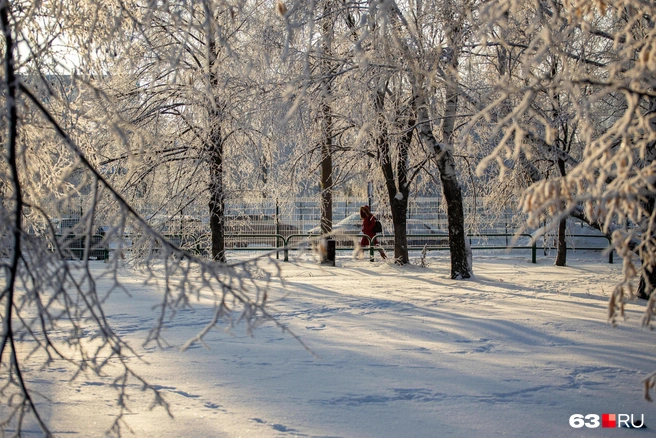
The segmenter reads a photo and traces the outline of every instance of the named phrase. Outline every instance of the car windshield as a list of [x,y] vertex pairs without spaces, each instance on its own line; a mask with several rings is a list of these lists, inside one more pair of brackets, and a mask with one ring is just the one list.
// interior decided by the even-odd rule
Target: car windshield
[[425,223],[418,222],[410,223],[410,221],[407,225],[407,228],[410,233],[419,234],[431,233],[435,232],[431,226]]
[[336,223],[335,226],[346,225],[354,225],[352,224],[360,225],[361,223],[361,219],[359,214],[355,213],[348,216],[344,219]]
[[[354,213],[341,220],[333,224],[332,228],[334,232],[360,233],[362,226],[362,220],[360,217],[359,213]],[[411,219],[407,219],[406,225],[408,234],[440,234],[439,230],[428,224],[419,220]],[[320,227],[314,227],[308,232],[311,234],[320,234]],[[393,228],[390,222],[389,227],[389,233],[393,232]],[[382,221],[384,230],[386,230],[385,221]]]

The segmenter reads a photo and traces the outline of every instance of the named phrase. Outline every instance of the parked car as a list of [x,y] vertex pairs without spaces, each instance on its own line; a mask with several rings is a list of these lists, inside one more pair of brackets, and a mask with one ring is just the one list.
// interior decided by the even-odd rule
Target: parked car
[[164,235],[175,235],[186,234],[193,231],[195,233],[202,232],[204,225],[200,219],[194,216],[186,215],[177,215],[172,217],[166,214],[156,214],[146,219],[152,228]]
[[[208,241],[208,237],[210,232],[209,226],[204,219],[191,215],[177,215],[172,217],[167,214],[158,213],[154,215],[147,217],[147,221],[152,228],[158,232],[165,238],[174,245],[182,249],[199,254],[207,254],[209,246]],[[141,241],[141,233],[137,231],[136,235],[130,235],[131,239],[129,245],[141,246],[144,242]],[[161,243],[155,242],[154,246],[148,250],[156,252],[161,251]]]
[[[67,217],[65,218],[54,218],[50,220],[54,230],[58,246],[66,258],[73,259],[83,259],[87,245],[86,228],[86,224],[80,222],[80,217]],[[90,237],[88,256],[90,260],[103,260],[107,258],[108,254],[108,249],[104,238],[104,234],[99,233],[100,227],[97,232]],[[54,241],[51,246],[54,250]]]
[[[362,221],[358,212],[348,216],[344,219],[338,222],[333,224],[332,231],[335,236],[334,237],[340,245],[352,246],[354,240],[357,240],[356,235],[361,234]],[[307,234],[316,235],[321,235],[320,225],[309,230]],[[346,237],[343,235],[352,235],[355,237]]]
[[68,217],[66,218],[54,218],[50,220],[56,235],[75,234],[78,230],[80,221],[80,217]]
[[298,226],[282,222],[276,223],[276,216],[267,215],[243,214],[241,215],[229,215],[225,217],[226,247],[268,246],[275,247],[276,243],[280,246],[284,245],[280,238],[268,237],[240,237],[240,235],[273,235],[278,234],[286,238],[293,234],[300,234]]
[[[422,247],[427,244],[430,246],[443,246],[448,245],[448,238],[443,231],[441,232],[430,225],[420,220],[414,219],[406,219],[407,235],[426,235],[424,234],[437,235],[434,237],[408,237],[408,247]],[[358,212],[348,216],[344,219],[334,224],[332,230],[339,245],[348,245],[358,238],[343,237],[346,235],[361,235],[362,221]],[[393,228],[391,221],[383,220],[383,236],[388,236],[393,235]],[[386,246],[395,244],[392,237],[382,237],[379,242]],[[308,234],[320,234],[320,227],[313,227]]]
[[111,251],[122,250],[129,250],[132,246],[132,240],[131,233],[126,231],[121,235],[117,234],[119,230],[114,227],[107,225],[103,225],[98,227],[96,231],[96,235],[101,236],[106,241],[107,249]]
[[408,237],[408,247],[424,247],[424,245],[433,246],[448,246],[448,237],[444,231],[440,231],[433,226],[419,220],[413,219],[407,219],[407,235],[411,236],[414,235],[432,235],[428,237]]

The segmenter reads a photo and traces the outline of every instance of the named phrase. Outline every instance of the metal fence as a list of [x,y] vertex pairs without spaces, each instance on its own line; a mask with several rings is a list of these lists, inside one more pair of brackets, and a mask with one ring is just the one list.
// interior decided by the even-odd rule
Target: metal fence
[[[227,199],[225,207],[226,228],[238,228],[252,221],[250,231],[261,232],[270,231],[270,221],[282,224],[295,231],[306,233],[319,226],[321,215],[320,200],[318,196],[286,198],[282,199],[257,197],[234,199]],[[525,220],[525,214],[509,209],[502,210],[488,207],[492,202],[480,198],[464,197],[464,201],[466,229],[470,233],[507,233],[521,227]],[[181,233],[186,228],[209,228],[209,212],[206,204],[192,203],[183,209],[170,212],[160,206],[143,206],[138,212],[161,232]],[[333,200],[333,225],[338,223],[351,215],[357,215],[361,206],[368,204],[385,229],[391,230],[392,226],[391,214],[389,203],[384,199],[361,197],[345,197],[335,196]],[[408,201],[408,219],[426,224],[437,230],[447,230],[446,207],[442,197],[411,197]],[[55,220],[63,229],[70,228],[79,221],[83,211],[80,208],[61,213]],[[97,224],[100,226],[112,224]]]
[[[307,233],[319,226],[321,216],[320,201],[319,197],[298,197],[284,200],[270,199],[232,201],[226,202],[226,224],[229,228],[231,221],[242,222],[246,219],[259,220],[250,231],[265,231],[267,221],[276,218],[278,222],[299,233]],[[466,224],[468,232],[491,233],[507,233],[519,228],[525,222],[525,215],[508,209],[499,212],[489,208],[480,200],[476,201],[472,198],[464,198]],[[332,215],[334,225],[353,215],[357,215],[361,206],[369,205],[372,211],[382,223],[385,229],[391,230],[392,222],[389,204],[372,199],[353,197],[335,197],[333,201]],[[447,227],[446,207],[441,197],[417,197],[408,199],[408,219],[426,224],[436,230],[446,231]]]
[[[226,201],[225,230],[226,235],[225,250],[241,250],[273,248],[303,240],[300,236],[319,233],[321,213],[318,197],[298,197],[284,200],[268,198]],[[529,233],[533,230],[524,230],[525,215],[508,209],[500,211],[488,207],[486,200],[465,198],[464,202],[467,233],[471,246],[482,248],[486,247],[501,248],[512,246],[527,246],[529,241],[513,242],[513,235],[520,230]],[[145,218],[176,245],[195,252],[207,253],[210,246],[209,216],[206,209],[190,208],[169,217],[166,211],[159,210],[157,214],[142,213]],[[407,234],[414,237],[409,238],[408,245],[414,249],[421,249],[425,244],[439,250],[447,247],[446,235],[448,231],[445,205],[440,197],[416,197],[408,200],[408,225]],[[388,247],[394,243],[390,239],[394,232],[388,203],[372,199],[353,197],[336,197],[333,201],[333,225],[350,224],[345,233],[352,235],[342,239],[341,248],[354,248],[354,242],[359,241],[359,208],[363,205],[371,205],[373,213],[382,221],[384,238],[381,242]],[[80,230],[75,228],[83,212],[72,211],[52,221],[59,234],[79,234]],[[66,241],[65,247],[75,257],[81,257],[84,247],[79,240]],[[546,252],[554,240],[553,236],[547,236],[540,246]],[[102,251],[103,247],[94,240],[92,249]],[[92,256],[99,258],[107,257],[103,252]],[[571,226],[571,237],[578,231]],[[294,242],[288,240],[290,236],[298,236]],[[569,248],[576,246],[568,243]]]

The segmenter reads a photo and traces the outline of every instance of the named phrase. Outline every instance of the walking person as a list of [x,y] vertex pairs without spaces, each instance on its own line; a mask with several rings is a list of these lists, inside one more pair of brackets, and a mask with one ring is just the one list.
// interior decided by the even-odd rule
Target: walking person
[[[378,241],[374,237],[376,234],[382,232],[382,227],[375,225],[379,224],[376,217],[371,213],[369,206],[365,205],[360,208],[360,216],[362,220],[362,233],[372,239],[371,244],[373,245],[377,245]],[[369,239],[363,237],[361,240],[361,247],[365,248],[369,246]],[[386,259],[387,257],[383,249],[384,248],[378,248],[379,252],[382,258]]]

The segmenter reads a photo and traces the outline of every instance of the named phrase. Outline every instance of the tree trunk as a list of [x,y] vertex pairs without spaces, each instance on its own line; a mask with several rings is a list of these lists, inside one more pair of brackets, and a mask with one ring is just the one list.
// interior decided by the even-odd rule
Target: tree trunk
[[218,47],[215,40],[213,30],[209,24],[211,14],[209,4],[203,2],[208,25],[206,30],[207,46],[207,73],[209,81],[208,124],[209,133],[206,148],[207,160],[209,167],[209,191],[210,197],[209,208],[211,239],[211,253],[212,259],[223,263],[227,262],[225,254],[225,189],[223,181],[224,143],[221,126],[222,116],[217,95],[219,84],[219,79],[214,67],[218,58]]
[[469,249],[466,243],[466,237],[464,225],[464,213],[461,189],[455,174],[455,165],[451,156],[449,159],[439,160],[438,164],[444,197],[447,203],[447,207],[449,242],[451,257],[451,278],[470,278],[471,274],[470,258]]
[[656,285],[656,269],[654,269],[653,263],[652,265],[645,267],[643,275],[641,275],[637,292],[637,297],[643,299],[649,299],[650,296],[653,290]]
[[398,181],[398,188],[395,177],[390,150],[390,142],[387,127],[387,122],[384,116],[384,104],[386,84],[383,84],[377,91],[375,98],[375,107],[377,111],[378,136],[377,143],[377,154],[386,185],[391,210],[394,229],[394,255],[395,263],[402,265],[409,263],[407,236],[407,214],[409,193],[408,172],[408,153],[413,134],[415,122],[413,117],[409,118],[406,132],[399,141],[396,171],[396,177]]
[[458,78],[458,55],[457,48],[454,42],[454,37],[459,33],[459,29],[451,28],[447,34],[447,47],[444,53],[447,65],[446,73],[445,106],[444,118],[442,125],[442,137],[447,146],[441,152],[435,151],[438,155],[438,166],[445,199],[447,203],[447,209],[452,270],[451,274],[452,278],[469,278],[471,274],[471,250],[467,244],[464,223],[464,212],[461,188],[457,178],[456,167],[452,152],[458,105],[458,97],[460,93]]
[[323,235],[332,232],[332,188],[333,184],[332,173],[332,118],[330,105],[324,102],[322,105],[322,112],[323,118],[322,122],[321,169],[321,231]]
[[332,163],[333,133],[332,110],[330,103],[332,93],[330,73],[331,75],[331,63],[329,59],[332,52],[332,40],[333,24],[331,18],[331,2],[326,0],[323,11],[322,34],[322,50],[321,71],[324,76],[324,84],[321,99],[321,114],[322,118],[321,127],[321,203],[320,207],[321,215],[320,226],[322,234],[326,234],[332,232],[332,194],[333,186]]
[[[210,137],[209,151],[210,181],[209,187],[210,197],[209,206],[211,239],[212,247],[211,251],[212,259],[224,263],[226,262],[225,251],[225,232],[224,221],[225,205],[223,179],[223,141],[220,126],[213,126]],[[216,119],[218,124],[218,115],[215,114]]]
[[[652,292],[656,286],[656,263],[652,260],[648,260],[643,256],[642,252],[639,252],[641,262],[643,270],[639,283],[637,293],[638,298],[648,299]],[[650,220],[649,219],[653,212],[656,202],[656,198],[652,195],[646,197],[646,201],[642,203],[645,210],[642,227],[644,232],[650,234],[652,239],[654,238],[654,230],[648,229]],[[647,149],[647,155],[646,160],[650,160],[653,161],[656,156],[656,148],[653,142]]]
[[[557,244],[557,251],[555,263],[556,266],[566,266],[567,251],[566,240],[567,222],[567,218],[564,218],[559,221],[558,227]],[[558,158],[557,162],[560,173],[562,177],[566,176],[565,162],[560,158]]]
[[557,242],[557,251],[555,263],[556,266],[566,266],[566,257],[567,253],[566,238],[567,220],[568,219],[564,218],[559,221],[558,227]]
[[394,199],[391,204],[391,208],[394,231],[394,255],[395,263],[401,265],[407,264],[409,260],[407,240],[407,197],[402,200]]
[[[646,259],[640,251],[640,257],[643,269],[639,284],[637,293],[639,298],[648,299],[656,285],[656,261]],[[651,223],[650,218],[653,214],[656,203],[656,197],[653,195],[647,195],[643,203],[644,214],[640,226],[644,234],[648,234],[653,241],[656,230],[649,227]],[[649,118],[649,125],[652,135],[656,132],[656,98],[650,97],[650,108],[645,116]],[[656,142],[651,141],[646,148],[644,168],[653,164],[656,160]],[[656,183],[655,178],[651,178],[650,184]],[[643,241],[647,240],[643,238]]]
[[444,144],[440,144],[433,135],[426,99],[426,93],[422,83],[415,83],[415,97],[417,104],[418,133],[420,137],[435,154],[444,196],[447,206],[448,229],[451,260],[451,277],[455,279],[469,278],[472,274],[471,257],[471,250],[466,242],[463,201],[461,188],[457,178],[456,166],[452,151],[452,147],[458,103],[459,88],[457,78],[457,55],[453,50],[445,51],[448,64],[444,119],[443,118],[442,131]]
[[451,278],[457,279],[470,278],[471,274],[470,255],[466,240],[464,221],[464,212],[461,188],[457,179],[455,162],[450,148],[440,144],[433,135],[427,109],[419,92],[417,116],[418,116],[418,132],[420,137],[435,153],[443,191],[443,195],[447,205],[448,229],[451,260]]

